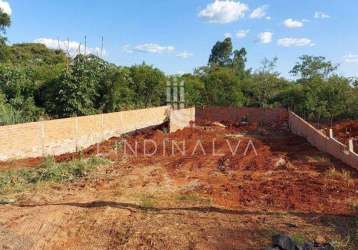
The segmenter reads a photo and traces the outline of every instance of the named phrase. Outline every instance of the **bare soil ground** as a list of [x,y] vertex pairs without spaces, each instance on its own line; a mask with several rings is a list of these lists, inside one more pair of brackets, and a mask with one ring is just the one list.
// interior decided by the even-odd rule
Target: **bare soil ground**
[[[260,249],[270,244],[272,235],[281,232],[299,239],[313,240],[320,235],[334,243],[338,249],[355,249],[357,242],[358,172],[312,147],[303,139],[293,135],[283,128],[270,129],[258,128],[255,123],[248,126],[230,126],[226,127],[201,125],[196,128],[188,128],[168,135],[157,129],[125,137],[128,144],[114,144],[119,138],[114,138],[96,147],[85,150],[84,155],[99,153],[112,160],[113,164],[101,167],[84,178],[68,183],[60,184],[48,183],[20,193],[7,194],[5,198],[16,199],[16,204],[0,206],[0,249],[197,249]],[[34,167],[30,163],[40,159],[33,159],[23,162],[2,163],[0,169]],[[130,145],[135,146],[137,141],[137,153],[124,154],[124,148]],[[70,159],[77,155],[67,155],[56,158],[60,161]],[[237,154],[232,154],[239,142]],[[178,144],[173,151],[173,142]],[[159,146],[154,148],[153,141]],[[144,155],[145,151],[153,155]]]

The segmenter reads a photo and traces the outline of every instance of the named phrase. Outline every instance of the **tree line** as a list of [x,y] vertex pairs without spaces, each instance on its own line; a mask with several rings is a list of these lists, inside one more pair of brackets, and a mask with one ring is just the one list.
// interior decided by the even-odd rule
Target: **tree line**
[[287,80],[274,70],[278,59],[264,59],[260,68],[256,70],[247,68],[247,52],[245,48],[234,49],[230,38],[218,42],[213,46],[207,65],[195,69],[193,73],[180,76],[167,76],[160,70],[145,63],[128,67],[114,65],[94,55],[78,55],[72,58],[60,50],[49,49],[41,44],[27,43],[8,45],[6,41],[5,32],[12,22],[6,14],[0,12],[0,124],[3,125],[57,118],[87,115],[155,106],[165,105],[166,83],[175,77],[184,81],[187,106],[214,106],[283,107],[288,108],[309,119],[317,121],[351,118],[358,119],[358,83],[356,79],[339,76],[336,72],[338,66],[322,57],[303,55],[290,72],[297,80]]

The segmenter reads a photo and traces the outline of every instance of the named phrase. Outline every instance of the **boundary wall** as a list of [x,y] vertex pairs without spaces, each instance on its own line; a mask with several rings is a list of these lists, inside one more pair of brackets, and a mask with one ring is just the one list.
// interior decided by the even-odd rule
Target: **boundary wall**
[[250,108],[244,107],[240,108],[232,107],[204,107],[202,108],[196,108],[195,121],[198,123],[208,121],[216,121],[220,122],[224,121],[226,122],[235,123],[239,122],[246,117],[249,123],[257,123],[262,122],[269,125],[277,126],[282,125],[288,121],[288,110],[281,108]]
[[192,126],[195,121],[196,108],[190,108],[186,109],[176,110],[171,111],[170,116],[170,132],[172,133],[189,126]]
[[140,129],[148,127],[160,125],[169,119],[170,106],[163,106],[154,108],[126,111],[104,114],[53,120],[5,126],[0,126],[0,161],[15,159],[38,157],[49,155],[60,155],[66,153],[71,153],[109,139],[109,138]]
[[291,131],[295,134],[304,137],[311,144],[317,148],[321,151],[329,154],[338,159],[342,161],[348,165],[358,170],[358,154],[354,152],[353,147],[350,148],[337,140],[333,137],[333,133],[328,137],[322,132],[294,113],[289,111],[289,126]]
[[294,113],[281,108],[268,109],[256,108],[216,107],[192,108],[177,110],[173,110],[168,106],[95,115],[29,123],[5,126],[0,126],[0,161],[44,156],[49,155],[58,155],[75,152],[111,138],[140,129],[160,125],[169,120],[171,133],[200,122],[213,121],[237,123],[246,117],[249,122],[261,122],[274,126],[288,125],[292,133],[305,138],[311,144],[321,151],[329,154],[358,170],[358,155],[353,148],[343,144],[334,138],[332,132],[329,137]]

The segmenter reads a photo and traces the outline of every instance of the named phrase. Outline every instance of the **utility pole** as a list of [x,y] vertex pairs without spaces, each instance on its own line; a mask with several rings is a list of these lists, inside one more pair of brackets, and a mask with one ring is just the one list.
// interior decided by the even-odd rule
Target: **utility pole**
[[84,54],[86,57],[87,51],[87,36],[85,36],[84,39],[85,39],[85,43]]
[[67,56],[66,59],[66,64],[67,72],[69,69],[69,56],[70,58],[69,49],[69,44],[70,42],[68,37],[67,39],[67,47],[66,52]]
[[101,38],[101,44],[100,57],[103,58],[103,54],[104,40],[103,35]]

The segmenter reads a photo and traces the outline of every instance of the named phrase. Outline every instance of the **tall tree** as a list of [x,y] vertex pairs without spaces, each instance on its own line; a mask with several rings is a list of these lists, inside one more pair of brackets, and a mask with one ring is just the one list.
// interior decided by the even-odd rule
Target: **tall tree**
[[226,66],[231,65],[232,61],[231,57],[233,52],[233,47],[231,38],[227,38],[223,41],[218,41],[213,47],[211,51],[211,54],[209,58],[209,65],[212,66]]
[[64,70],[62,74],[58,78],[53,80],[48,86],[43,95],[45,100],[45,105],[49,113],[58,117],[66,117],[78,115],[90,115],[98,112],[96,106],[99,95],[99,86],[108,69],[108,63],[97,57],[92,55],[87,56],[83,55],[77,55],[74,59],[68,70]]
[[10,16],[6,13],[4,13],[0,8],[0,25],[1,41],[3,44],[6,40],[6,38],[2,36],[5,34],[6,30],[6,28],[10,27],[11,23],[11,21]]
[[140,65],[131,66],[130,70],[130,74],[131,82],[130,86],[134,93],[134,102],[137,107],[141,107],[158,106],[165,103],[165,95],[166,77],[162,71],[144,63]]
[[245,48],[241,48],[240,50],[233,50],[233,46],[231,38],[227,38],[223,41],[218,41],[213,47],[211,51],[211,56],[210,54],[208,65],[212,68],[223,67],[227,67],[232,69],[235,73],[237,75],[243,78],[245,74],[245,65],[247,60],[246,57],[247,53]]
[[338,66],[333,64],[331,61],[326,60],[326,58],[321,56],[314,56],[304,55],[300,57],[299,56],[300,61],[296,63],[292,70],[291,69],[290,73],[298,77],[302,79],[300,80],[308,80],[313,78],[316,77],[326,78],[330,76],[336,70]]
[[6,29],[6,28],[10,27],[11,23],[11,20],[9,15],[5,13],[0,9],[0,62],[4,61],[6,58],[8,54],[6,43],[7,38],[5,37]]

